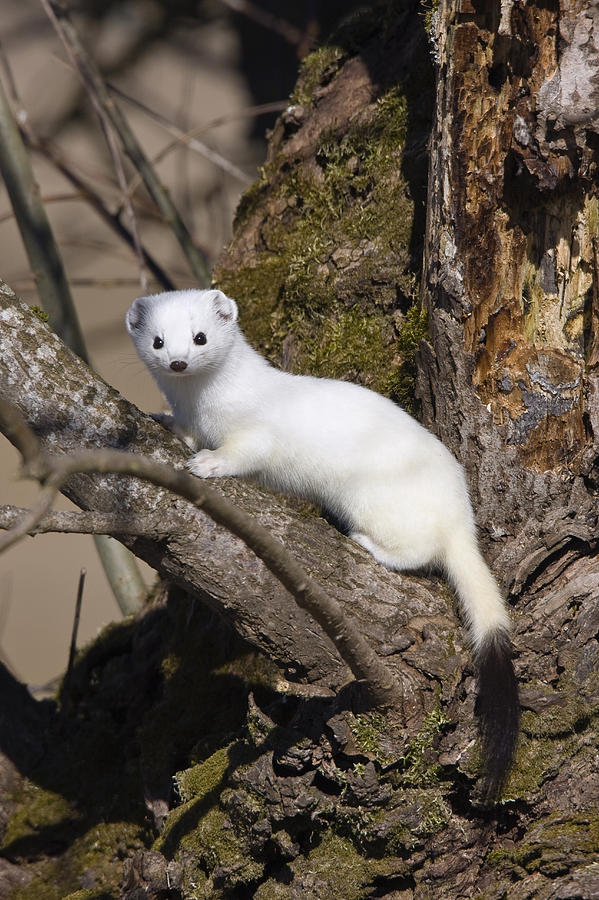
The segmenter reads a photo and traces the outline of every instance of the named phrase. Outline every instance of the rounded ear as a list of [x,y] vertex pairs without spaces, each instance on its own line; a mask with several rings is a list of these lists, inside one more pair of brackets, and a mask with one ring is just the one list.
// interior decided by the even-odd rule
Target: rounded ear
[[221,290],[215,290],[210,292],[210,300],[215,311],[220,318],[232,323],[236,321],[238,317],[238,308],[236,302],[227,296]]
[[143,297],[135,299],[126,314],[126,326],[129,333],[133,334],[134,331],[142,328],[145,322],[147,315],[147,298]]

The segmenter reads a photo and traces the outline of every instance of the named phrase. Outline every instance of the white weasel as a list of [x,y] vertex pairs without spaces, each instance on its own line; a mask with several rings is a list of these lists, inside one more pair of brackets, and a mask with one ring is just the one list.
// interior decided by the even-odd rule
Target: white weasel
[[478,671],[479,703],[484,749],[497,758],[488,761],[489,783],[495,791],[504,777],[513,754],[518,728],[517,690],[511,660],[508,615],[496,583],[479,550],[473,514],[462,469],[444,445],[393,402],[361,386],[335,380],[293,375],[277,370],[248,345],[237,323],[237,304],[218,290],[185,290],[137,298],[126,314],[127,327],[137,350],[172,407],[175,424],[203,448],[188,461],[189,470],[200,477],[243,476],[256,479],[268,487],[315,501],[344,526],[350,537],[390,569],[411,570],[431,565],[441,567],[456,590],[471,637]]

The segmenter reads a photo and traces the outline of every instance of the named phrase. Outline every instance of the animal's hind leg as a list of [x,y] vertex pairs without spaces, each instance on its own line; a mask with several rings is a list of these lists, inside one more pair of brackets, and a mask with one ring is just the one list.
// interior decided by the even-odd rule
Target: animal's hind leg
[[426,565],[430,562],[429,554],[423,554],[422,550],[407,547],[403,552],[399,549],[391,551],[379,544],[367,535],[359,532],[353,532],[348,535],[352,540],[359,544],[369,552],[380,562],[390,569],[401,570],[406,570],[417,569]]

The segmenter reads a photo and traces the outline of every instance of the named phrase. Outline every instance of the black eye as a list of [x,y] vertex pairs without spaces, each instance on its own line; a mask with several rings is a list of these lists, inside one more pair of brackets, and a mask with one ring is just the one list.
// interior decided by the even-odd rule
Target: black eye
[[164,342],[162,338],[161,338],[157,336],[154,339],[153,344],[153,348],[157,350],[162,348],[164,346]]
[[202,345],[206,344],[207,340],[206,334],[202,332],[198,332],[194,337],[194,343],[197,345]]

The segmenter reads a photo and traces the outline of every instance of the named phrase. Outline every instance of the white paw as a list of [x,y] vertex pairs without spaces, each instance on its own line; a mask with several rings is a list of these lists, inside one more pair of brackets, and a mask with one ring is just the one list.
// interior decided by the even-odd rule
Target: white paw
[[188,460],[186,464],[187,469],[198,477],[220,477],[230,474],[225,460],[219,457],[214,451],[206,450],[202,450]]

